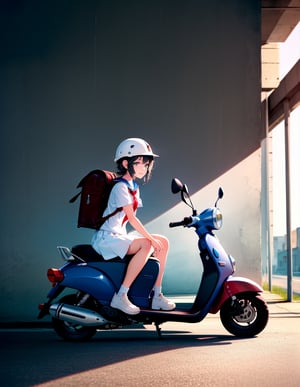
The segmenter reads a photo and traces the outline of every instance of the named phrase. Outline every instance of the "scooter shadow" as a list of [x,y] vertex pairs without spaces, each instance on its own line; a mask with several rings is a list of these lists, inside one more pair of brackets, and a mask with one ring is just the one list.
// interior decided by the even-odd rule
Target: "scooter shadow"
[[[184,348],[195,348],[197,353],[199,349],[203,349],[216,346],[227,346],[239,339],[229,334],[198,334],[188,330],[174,329],[163,329],[160,338],[153,326],[149,329],[144,327],[137,329],[133,328],[108,331],[98,331],[91,340],[84,342],[69,342],[59,338],[54,332],[50,331],[41,332],[37,331],[7,333],[1,337],[4,346],[2,349],[5,356],[2,361],[2,367],[3,373],[0,379],[6,382],[2,385],[23,386],[28,385],[38,385],[39,383],[52,382],[62,386],[65,378],[82,375],[82,386],[86,372],[98,372],[106,366],[115,367],[113,372],[117,373],[121,363],[125,362],[132,372],[136,372],[136,363],[127,361],[147,357],[149,364],[154,367],[159,358],[179,350],[179,354]],[[22,367],[18,368],[18,372],[15,371],[15,364],[22,364]]]
[[156,346],[161,346],[171,345],[175,347],[186,346],[202,346],[225,345],[231,345],[233,341],[240,340],[243,339],[227,334],[196,334],[187,330],[161,330],[160,336],[155,329],[139,328],[141,329],[132,329],[123,329],[111,331],[98,331],[90,343],[94,342],[98,344],[100,342],[108,344],[109,343],[124,343],[129,342],[133,345],[135,342],[139,344],[142,342]]

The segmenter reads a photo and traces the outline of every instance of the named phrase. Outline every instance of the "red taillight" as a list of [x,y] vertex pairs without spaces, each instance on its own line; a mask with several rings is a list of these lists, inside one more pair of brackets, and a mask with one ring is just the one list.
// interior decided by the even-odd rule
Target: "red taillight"
[[41,304],[40,305],[39,303],[38,308],[40,311],[43,310],[43,309],[45,305],[44,303]]
[[54,284],[63,281],[64,277],[64,275],[59,269],[53,268],[49,268],[47,272],[47,276],[50,282]]

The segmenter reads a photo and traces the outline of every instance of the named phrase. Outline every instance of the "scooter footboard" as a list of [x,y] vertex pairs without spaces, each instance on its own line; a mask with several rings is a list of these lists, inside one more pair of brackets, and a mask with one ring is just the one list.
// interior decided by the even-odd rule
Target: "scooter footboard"
[[239,293],[250,292],[255,293],[259,293],[264,292],[260,285],[253,281],[247,278],[241,277],[229,277],[224,283],[220,291],[219,295],[208,312],[214,314],[218,312],[226,300],[235,295]]

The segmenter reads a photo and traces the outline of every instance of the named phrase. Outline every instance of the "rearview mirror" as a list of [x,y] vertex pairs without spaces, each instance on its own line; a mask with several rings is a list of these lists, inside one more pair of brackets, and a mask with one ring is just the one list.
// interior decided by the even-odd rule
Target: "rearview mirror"
[[175,194],[179,192],[183,191],[184,186],[183,186],[182,182],[178,179],[177,178],[173,178],[172,180],[171,187],[172,193]]
[[192,202],[190,197],[187,185],[182,183],[179,179],[175,178],[172,179],[171,187],[172,193],[175,194],[180,192],[182,201],[186,204],[191,208],[192,208],[194,216],[196,214],[196,210],[195,210]]
[[221,199],[223,198],[224,193],[221,187],[220,187],[218,191],[218,198]]
[[223,189],[220,187],[218,191],[218,195],[217,199],[215,203],[215,207],[217,207],[218,201],[223,198],[224,194]]

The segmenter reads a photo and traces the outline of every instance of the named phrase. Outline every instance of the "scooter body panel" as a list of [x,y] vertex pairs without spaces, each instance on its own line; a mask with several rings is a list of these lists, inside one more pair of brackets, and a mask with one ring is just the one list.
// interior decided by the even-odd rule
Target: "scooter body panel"
[[224,282],[234,271],[228,255],[216,237],[211,234],[206,234],[205,236],[199,239],[199,248],[201,252],[201,257],[203,264],[203,269],[204,269],[201,283],[192,310],[194,311],[200,311],[204,316],[208,313],[211,306],[217,297]]
[[[64,276],[64,280],[59,283],[59,287],[72,288],[90,294],[103,305],[109,305],[114,294],[120,287],[126,272],[127,264],[122,262],[93,262],[65,265],[62,269]],[[159,270],[159,260],[150,258],[132,285],[128,295],[132,302],[141,307],[145,308],[149,307],[149,297],[157,277]],[[55,290],[51,289],[47,298],[54,297]]]
[[205,241],[206,247],[211,258],[215,260],[220,276],[219,280],[222,284],[226,278],[233,273],[233,268],[231,262],[227,253],[221,244],[217,237],[211,234],[206,234],[205,237]]
[[91,295],[101,303],[105,305],[107,304],[109,299],[111,299],[115,291],[116,287],[113,280],[102,271],[100,267],[98,268],[92,267],[87,264],[72,264],[64,267],[63,271],[64,275],[64,279],[59,285],[67,288],[71,288],[87,293]]
[[[201,252],[201,257],[204,269],[201,283],[193,305],[190,310],[184,311],[176,309],[170,312],[147,310],[142,310],[140,315],[137,317],[142,321],[148,320],[155,322],[176,321],[192,323],[199,322],[205,318],[216,301],[224,285],[224,282],[228,281],[231,285],[232,280],[227,278],[233,274],[234,270],[229,256],[217,238],[212,234],[206,234],[201,238],[199,240],[199,248]],[[237,292],[243,286],[238,287],[238,285],[243,279],[242,277],[237,284],[232,283],[233,287]],[[251,284],[253,281],[249,281]]]

